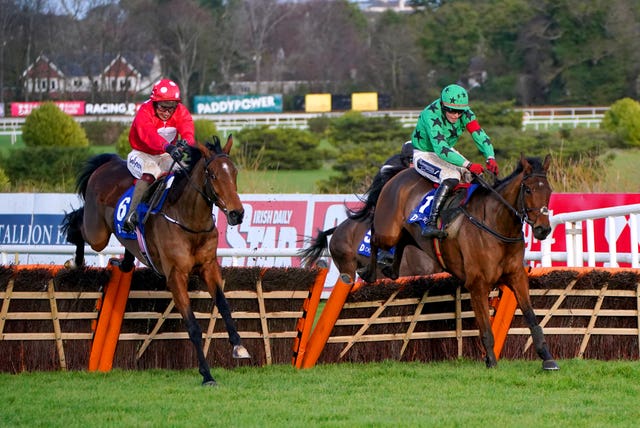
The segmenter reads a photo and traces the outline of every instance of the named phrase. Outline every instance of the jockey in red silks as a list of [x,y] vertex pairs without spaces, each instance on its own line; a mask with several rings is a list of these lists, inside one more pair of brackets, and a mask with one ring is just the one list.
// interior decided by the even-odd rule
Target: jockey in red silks
[[125,217],[124,229],[128,231],[134,231],[138,220],[136,209],[142,197],[151,184],[162,174],[168,171],[174,163],[182,158],[182,151],[176,144],[179,139],[184,140],[190,145],[195,145],[194,125],[192,117],[187,108],[181,103],[180,88],[176,83],[168,79],[162,79],[153,86],[152,92],[149,100],[142,104],[133,121],[129,136],[129,141],[132,149],[127,158],[127,166],[132,175],[137,179],[128,213]]

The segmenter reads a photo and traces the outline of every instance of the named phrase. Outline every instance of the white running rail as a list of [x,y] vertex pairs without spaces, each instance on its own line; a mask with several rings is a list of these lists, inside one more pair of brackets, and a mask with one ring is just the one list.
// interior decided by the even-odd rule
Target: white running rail
[[[640,204],[622,206],[559,214],[550,216],[552,231],[549,238],[541,242],[541,251],[526,251],[525,260],[539,266],[550,267],[555,261],[568,267],[594,266],[599,262],[609,267],[618,267],[620,263],[628,264],[633,268],[640,268],[638,245]],[[260,266],[260,260],[287,257],[297,257],[297,248],[278,249],[274,248],[256,248],[252,249],[236,248],[218,248],[218,256],[228,261],[222,265],[243,266]],[[14,262],[19,254],[48,255],[73,257],[74,247],[69,245],[34,246],[16,245],[0,245],[0,252],[2,264],[6,265]],[[97,265],[105,267],[110,257],[120,257],[123,253],[123,247],[118,244],[113,244],[98,254],[86,246],[86,256],[98,256]],[[594,222],[599,219],[605,219],[605,233],[608,244],[608,252],[596,252]],[[555,248],[554,231],[562,223],[565,227],[566,252]],[[630,243],[631,252],[620,252],[617,248],[617,241],[627,238]],[[586,234],[586,247],[582,244]]]

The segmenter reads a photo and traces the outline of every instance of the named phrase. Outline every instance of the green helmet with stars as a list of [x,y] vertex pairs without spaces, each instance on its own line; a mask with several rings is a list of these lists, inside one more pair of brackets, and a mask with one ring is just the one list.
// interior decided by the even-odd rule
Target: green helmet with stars
[[462,87],[456,84],[452,84],[445,87],[442,91],[441,95],[441,99],[442,105],[451,109],[457,110],[461,110],[465,111],[469,109],[468,95],[466,90]]

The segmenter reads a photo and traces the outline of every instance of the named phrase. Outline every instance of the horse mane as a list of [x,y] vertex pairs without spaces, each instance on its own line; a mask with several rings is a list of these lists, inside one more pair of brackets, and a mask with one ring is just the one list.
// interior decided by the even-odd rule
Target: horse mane
[[[496,181],[493,187],[497,189],[509,182],[515,177],[523,172],[523,166],[519,160],[514,171],[508,176],[502,179]],[[538,157],[526,157],[527,162],[529,163],[532,168],[532,173],[545,173],[543,166],[543,161]]]
[[178,169],[175,173],[175,180],[173,186],[172,185],[173,190],[168,196],[169,201],[176,202],[182,193],[187,182],[197,164],[204,158],[205,160],[213,154],[221,155],[225,155],[218,137],[214,136],[214,142],[212,143],[208,141],[203,144],[197,143],[193,146],[187,146],[185,150],[188,159],[183,168]]
[[76,192],[84,199],[87,189],[89,179],[96,169],[114,159],[118,159],[122,161],[117,154],[109,153],[104,153],[92,157],[86,162],[76,179]]
[[358,209],[351,209],[347,208],[347,215],[350,219],[361,222],[366,221],[372,218],[378,200],[382,189],[389,180],[407,167],[400,165],[398,166],[390,166],[383,172],[378,172],[374,178],[369,188],[365,193],[363,197],[358,197],[360,201],[365,205]]

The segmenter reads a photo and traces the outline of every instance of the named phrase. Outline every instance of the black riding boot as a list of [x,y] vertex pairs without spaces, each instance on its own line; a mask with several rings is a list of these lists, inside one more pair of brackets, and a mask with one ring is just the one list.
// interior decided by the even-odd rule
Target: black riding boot
[[422,228],[421,235],[427,238],[436,238],[441,239],[446,238],[447,234],[444,230],[437,229],[437,219],[443,204],[450,192],[455,186],[457,184],[457,180],[446,179],[440,184],[433,199],[429,218],[425,226]]
[[143,179],[139,179],[136,183],[134,189],[130,205],[123,224],[123,228],[125,231],[130,233],[135,231],[136,226],[138,222],[137,213],[137,207],[146,191],[151,187],[149,182]]

